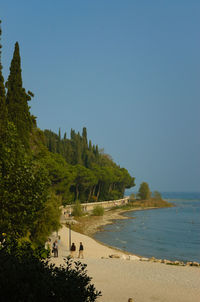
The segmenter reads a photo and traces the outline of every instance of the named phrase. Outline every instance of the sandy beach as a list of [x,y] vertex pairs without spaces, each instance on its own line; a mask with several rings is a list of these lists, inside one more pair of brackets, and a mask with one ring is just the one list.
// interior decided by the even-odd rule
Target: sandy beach
[[[100,289],[103,295],[96,300],[99,302],[127,302],[129,297],[133,298],[134,302],[150,302],[154,301],[169,302],[200,302],[200,268],[196,267],[182,266],[173,266],[160,263],[146,262],[140,261],[138,256],[130,256],[131,260],[128,260],[129,256],[121,251],[116,250],[108,247],[83,234],[77,232],[71,231],[72,241],[75,243],[78,251],[80,241],[84,246],[84,258],[82,262],[87,264],[88,275],[92,277],[92,282],[99,291]],[[69,255],[69,229],[64,226],[58,232],[61,238],[59,246],[59,258],[51,258],[51,261],[57,265],[64,264],[64,258]],[[114,259],[108,257],[114,254],[121,258]],[[77,250],[75,260],[78,260],[78,252]],[[54,240],[56,234],[52,234],[52,240]]]

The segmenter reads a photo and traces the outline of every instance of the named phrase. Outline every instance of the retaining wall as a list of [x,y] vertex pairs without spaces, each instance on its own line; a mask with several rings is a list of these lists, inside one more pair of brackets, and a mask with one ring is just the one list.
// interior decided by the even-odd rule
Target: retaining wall
[[[88,203],[81,203],[81,205],[83,209],[84,212],[88,212],[92,211],[94,207],[98,205],[103,207],[104,209],[108,209],[113,207],[123,205],[128,203],[129,201],[129,197],[125,197],[125,198],[117,200],[108,201]],[[62,207],[62,214],[66,215],[67,214],[71,214],[73,210],[73,205],[67,205],[64,207]]]

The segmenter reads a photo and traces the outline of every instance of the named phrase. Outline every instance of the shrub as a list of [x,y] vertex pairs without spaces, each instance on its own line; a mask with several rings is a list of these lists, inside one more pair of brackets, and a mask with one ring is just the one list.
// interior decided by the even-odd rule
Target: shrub
[[131,202],[135,200],[135,194],[133,192],[130,196],[130,200]]
[[12,302],[16,301],[27,302],[41,301],[58,302],[64,302],[68,301],[73,302],[94,302],[101,293],[95,289],[94,285],[90,284],[91,278],[86,273],[86,265],[79,262],[72,262],[72,260],[66,260],[66,266],[55,267],[52,263],[51,265],[46,261],[42,261],[37,257],[29,244],[26,244],[19,248],[16,242],[10,246],[1,246],[0,251],[0,283],[1,301],[8,301]]
[[156,191],[154,191],[153,198],[157,200],[162,200],[162,196],[160,192]]
[[79,201],[77,200],[76,199],[75,205],[73,207],[72,216],[79,217],[83,216],[83,210],[81,205]]
[[96,205],[93,209],[92,214],[95,216],[103,216],[104,214],[104,208],[102,206],[98,205]]

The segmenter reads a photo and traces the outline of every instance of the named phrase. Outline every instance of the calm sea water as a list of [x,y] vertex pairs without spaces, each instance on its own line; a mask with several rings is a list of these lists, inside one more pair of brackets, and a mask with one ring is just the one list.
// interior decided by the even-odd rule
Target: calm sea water
[[123,250],[146,257],[154,257],[163,259],[187,261],[195,261],[200,262],[200,193],[162,193],[163,198],[175,204],[175,207],[162,209],[127,212],[125,215],[134,219],[122,220],[117,220],[114,224],[105,226],[103,232],[99,232],[95,234],[95,238],[100,241]]

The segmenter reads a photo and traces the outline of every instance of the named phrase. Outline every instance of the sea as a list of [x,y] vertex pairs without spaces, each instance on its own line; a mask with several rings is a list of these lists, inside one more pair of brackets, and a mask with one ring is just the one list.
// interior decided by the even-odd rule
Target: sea
[[145,257],[154,257],[160,259],[167,259],[173,261],[177,260],[185,262],[190,261],[200,262],[200,193],[172,192],[162,192],[162,198],[172,203],[175,207],[147,210],[126,212],[124,215],[133,219],[120,220],[116,220],[113,224],[104,226],[103,231],[97,232],[94,237],[98,240],[106,244],[131,253]]

